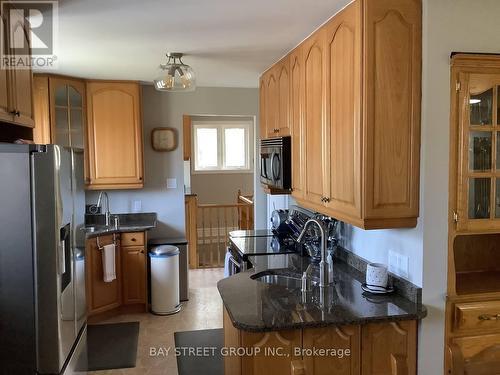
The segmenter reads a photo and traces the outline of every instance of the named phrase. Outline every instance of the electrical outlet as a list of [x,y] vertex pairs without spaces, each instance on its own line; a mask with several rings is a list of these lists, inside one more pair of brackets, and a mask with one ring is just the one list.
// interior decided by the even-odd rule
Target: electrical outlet
[[142,211],[142,201],[140,200],[133,200],[131,203],[131,212],[134,213],[138,213]]
[[398,264],[399,275],[405,278],[408,278],[409,276],[409,257],[405,255],[399,253]]
[[177,187],[177,179],[175,178],[167,178],[167,189],[176,189]]
[[399,253],[395,251],[390,250],[388,256],[389,257],[388,262],[388,270],[395,275],[407,278],[409,277],[409,257],[405,255]]

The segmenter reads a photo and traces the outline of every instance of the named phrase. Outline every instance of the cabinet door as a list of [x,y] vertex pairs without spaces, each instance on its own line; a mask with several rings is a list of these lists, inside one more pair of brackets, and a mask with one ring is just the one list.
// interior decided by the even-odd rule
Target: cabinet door
[[289,88],[290,82],[289,67],[289,58],[288,56],[278,63],[277,71],[278,89],[278,136],[290,136],[289,110],[290,103]]
[[129,246],[121,248],[122,274],[123,303],[128,304],[145,303],[146,299],[146,255],[144,246]]
[[51,144],[51,131],[49,89],[49,79],[47,76],[39,75],[34,75],[34,84],[33,88],[34,92],[34,112],[35,126],[33,130],[33,139],[36,144]]
[[[22,126],[34,127],[33,94],[33,77],[31,67],[27,68],[19,68],[10,70],[10,94],[11,96],[10,103],[13,109],[17,113],[14,117],[14,122]],[[15,60],[21,59],[26,60],[26,56],[31,56],[31,51],[30,30],[27,22],[24,21],[23,15],[15,18],[19,20],[19,24],[8,29],[23,30],[22,37],[23,35],[22,45],[9,46]]]
[[363,375],[416,375],[416,369],[417,336],[416,338],[417,325],[417,321],[403,321],[397,322],[368,324],[362,327],[362,352],[361,356],[362,372]]
[[336,349],[336,355],[324,356],[304,356],[303,361],[306,375],[328,375],[332,374],[341,375],[360,375],[361,330],[360,326],[344,326],[342,327],[330,327],[314,329],[305,329],[303,332],[303,349]]
[[266,100],[266,121],[267,137],[276,137],[279,130],[278,119],[279,121],[279,113],[278,109],[279,101],[279,89],[278,82],[276,76],[276,67],[272,67],[266,75],[266,92],[265,96]]
[[323,155],[324,143],[323,133],[325,100],[324,99],[325,78],[324,49],[324,36],[323,29],[321,29],[304,42],[301,47],[303,55],[305,80],[304,89],[304,143],[305,175],[304,194],[307,201],[315,205],[321,205],[323,196],[325,168]]
[[260,139],[264,139],[267,138],[267,101],[266,92],[267,94],[266,85],[266,78],[265,74],[260,78],[259,93],[259,121],[260,135]]
[[140,98],[140,86],[136,83],[124,83],[96,81],[87,83],[88,140],[89,174],[90,180],[87,189],[112,189],[143,188],[143,163],[142,132]]
[[257,333],[253,333],[241,331],[241,346],[245,348],[249,348],[255,352],[255,356],[245,356],[241,358],[242,375],[265,375],[290,374],[292,361],[297,359],[294,354],[294,348],[301,348],[302,334],[301,330]]
[[364,94],[363,108],[364,128],[363,139],[364,205],[363,210],[366,219],[399,219],[400,226],[415,226],[419,208],[419,190],[421,71],[422,48],[421,44],[422,10],[421,1],[409,0],[382,0],[380,1],[364,1],[363,5],[365,9],[363,21],[364,27],[363,52],[364,80],[363,86]]
[[361,1],[353,3],[332,19],[325,27],[326,41],[327,90],[326,101],[326,126],[327,142],[324,162],[326,166],[326,188],[327,207],[342,214],[357,218],[361,217],[361,147],[360,109],[361,69]]
[[[11,87],[10,78],[10,71],[6,69],[0,69],[0,121],[12,122],[14,119],[12,112],[13,108],[9,98],[10,94],[10,85]],[[2,31],[1,36],[3,38],[2,45],[4,49],[3,54],[6,54],[7,50],[7,44],[8,36],[6,30],[6,22],[3,15],[0,15],[0,21],[1,25],[0,26]]]
[[303,199],[304,195],[304,144],[303,111],[304,89],[304,75],[302,49],[297,47],[290,56],[290,119],[292,138],[292,195],[296,198]]
[[[116,308],[121,305],[122,298],[120,278],[121,272],[121,267],[119,246],[118,245],[115,252],[116,272],[117,277],[114,281],[107,283],[103,281],[103,273],[102,250],[99,249],[95,238],[86,241],[86,258],[87,262],[86,271],[86,285],[88,309],[89,315],[96,314]],[[101,246],[112,243],[113,241],[113,236],[104,236],[99,238],[99,242]]]
[[460,160],[458,184],[458,218],[457,229],[461,231],[466,230],[475,231],[500,229],[500,120],[499,116],[500,80],[500,74],[467,74],[463,73],[459,75],[460,84],[459,101],[460,151]]
[[49,77],[52,138],[52,143],[64,146],[69,146],[84,149],[84,136],[86,112],[85,114],[85,85],[83,81],[73,79]]

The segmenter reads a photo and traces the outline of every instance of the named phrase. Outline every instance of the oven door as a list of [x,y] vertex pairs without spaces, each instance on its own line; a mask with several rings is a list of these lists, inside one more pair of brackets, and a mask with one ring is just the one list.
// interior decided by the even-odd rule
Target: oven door
[[272,185],[272,151],[266,148],[262,148],[261,150],[260,161],[260,182],[266,185]]
[[231,255],[229,258],[229,276],[232,276],[242,271],[242,268],[239,262]]

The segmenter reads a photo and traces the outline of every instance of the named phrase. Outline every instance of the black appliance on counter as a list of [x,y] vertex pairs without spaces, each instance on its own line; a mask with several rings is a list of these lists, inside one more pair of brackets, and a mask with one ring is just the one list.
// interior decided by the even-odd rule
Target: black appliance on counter
[[316,259],[320,251],[318,234],[315,228],[311,227],[306,237],[307,239],[304,244],[298,244],[297,239],[307,221],[311,218],[316,218],[322,221],[329,232],[328,234],[330,247],[336,245],[335,230],[335,226],[336,220],[316,214],[313,212],[293,205],[288,211],[282,211],[281,214],[286,212],[287,218],[285,221],[282,214],[280,223],[275,230],[235,231],[229,233],[229,241],[228,256],[226,260],[230,276],[253,267],[249,259],[250,256],[266,256],[278,254],[284,254],[299,253],[308,255]]
[[261,140],[260,149],[260,181],[269,188],[283,190],[290,190],[292,186],[291,183],[291,137],[288,136]]

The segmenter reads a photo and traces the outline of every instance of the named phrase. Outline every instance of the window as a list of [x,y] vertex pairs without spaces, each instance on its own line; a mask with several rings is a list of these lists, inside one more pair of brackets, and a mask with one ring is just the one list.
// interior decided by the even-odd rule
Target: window
[[246,121],[237,122],[206,121],[202,122],[193,122],[194,146],[194,172],[215,172],[228,171],[251,172],[253,168],[251,164],[253,153],[253,149],[251,145],[251,134],[252,124]]

